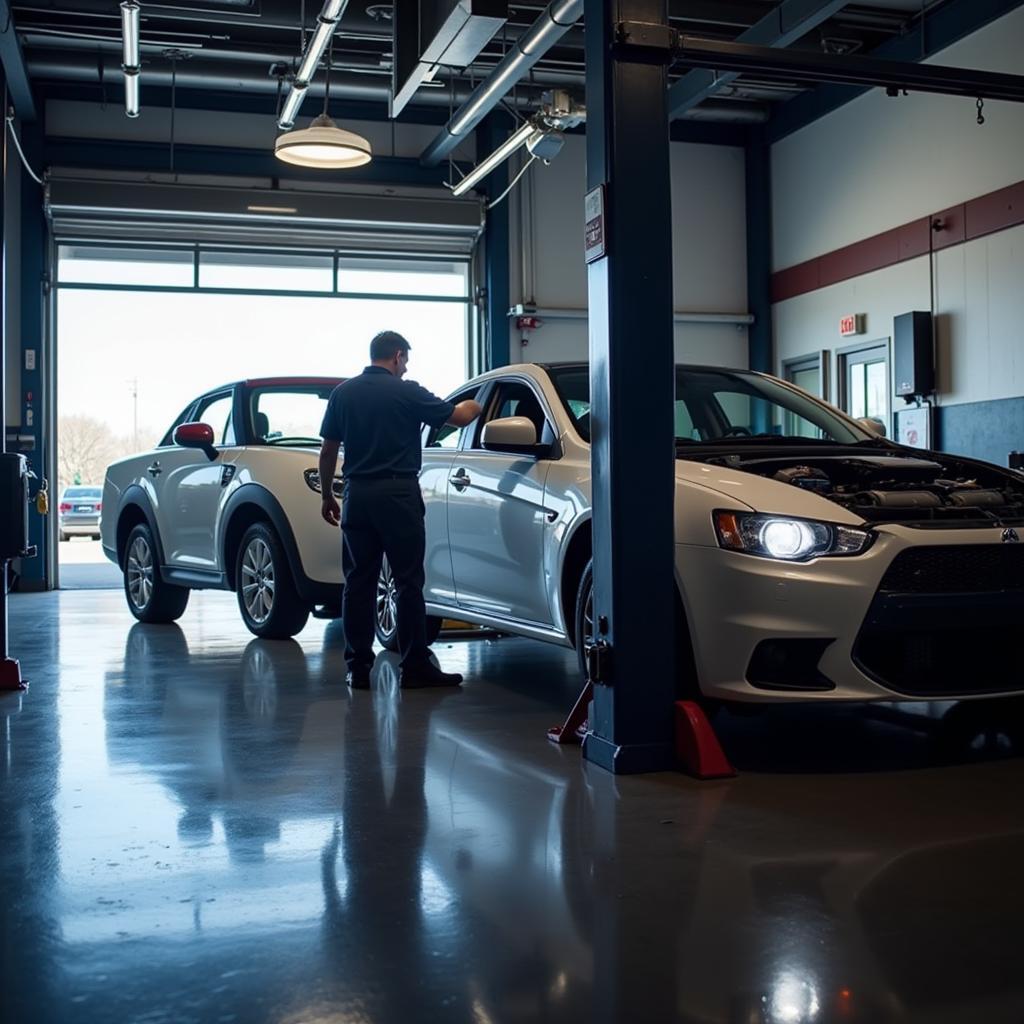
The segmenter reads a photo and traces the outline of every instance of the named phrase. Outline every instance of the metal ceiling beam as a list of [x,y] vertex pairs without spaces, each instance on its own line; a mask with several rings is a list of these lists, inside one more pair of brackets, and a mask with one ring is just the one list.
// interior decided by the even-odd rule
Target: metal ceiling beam
[[2,63],[10,98],[18,117],[24,122],[36,121],[36,112],[28,74],[13,18],[11,4],[6,0],[0,0],[0,25],[6,26],[0,33],[0,59]]
[[[845,6],[847,0],[784,0],[778,7],[741,34],[735,42],[783,49],[833,16]],[[724,85],[739,77],[737,72],[720,73],[714,70],[694,69],[669,88],[668,99],[669,119],[677,118],[703,101]]]
[[677,52],[683,62],[701,67],[726,69],[738,73],[752,72],[765,77],[813,83],[828,82],[866,87],[881,87],[898,92],[903,90],[1024,103],[1024,76],[979,71],[943,66],[856,56],[838,56],[811,51],[781,51],[766,47],[709,40],[685,36],[678,41]]
[[458,146],[476,126],[580,18],[583,10],[583,0],[552,0],[526,33],[518,39],[492,73],[477,87],[472,96],[455,111],[444,128],[424,150],[421,159],[426,166],[436,165]]
[[[1021,6],[1024,0],[949,0],[946,4],[931,12],[907,34],[889,41],[871,52],[872,57],[894,60],[918,61],[934,55]],[[864,94],[866,87],[829,84],[810,90],[788,102],[773,116],[768,127],[769,140],[773,143],[825,116]]]

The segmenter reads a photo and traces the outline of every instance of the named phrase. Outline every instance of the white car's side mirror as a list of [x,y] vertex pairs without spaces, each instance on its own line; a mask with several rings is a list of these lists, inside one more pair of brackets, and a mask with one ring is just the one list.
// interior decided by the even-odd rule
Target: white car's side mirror
[[493,420],[484,425],[482,433],[482,445],[485,450],[530,454],[536,454],[538,443],[536,428],[533,422],[526,417],[514,416]]
[[887,436],[887,431],[884,421],[876,417],[863,417],[856,420],[858,424],[874,436],[883,438]]

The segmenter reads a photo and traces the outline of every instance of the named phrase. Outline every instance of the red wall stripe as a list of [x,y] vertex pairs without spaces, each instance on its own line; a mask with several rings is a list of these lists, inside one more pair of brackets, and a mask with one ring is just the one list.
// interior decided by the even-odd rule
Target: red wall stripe
[[771,280],[772,303],[778,302],[927,254],[930,245],[937,251],[989,234],[1024,224],[1024,181],[849,245],[800,264],[775,272]]

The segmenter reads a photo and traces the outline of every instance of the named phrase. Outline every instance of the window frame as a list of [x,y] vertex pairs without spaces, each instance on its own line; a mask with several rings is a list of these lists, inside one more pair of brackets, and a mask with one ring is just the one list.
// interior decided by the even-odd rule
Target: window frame
[[[887,411],[883,421],[886,427],[886,436],[891,437],[893,432],[893,405],[891,367],[891,338],[885,337],[857,343],[837,350],[837,381],[835,405],[849,418],[857,420],[848,406],[848,391],[851,367],[874,362],[884,362],[886,379],[886,405]],[[875,352],[884,353],[884,359],[873,359],[869,357]]]
[[[559,438],[557,422],[542,391],[534,380],[527,376],[518,373],[493,378],[487,382],[489,386],[481,403],[483,411],[473,424],[462,451],[493,455],[502,453],[491,452],[483,448],[480,440],[484,426],[494,418],[492,414],[503,385],[513,383],[526,385],[537,400],[544,414],[546,431],[542,431],[542,436],[537,439],[539,444],[544,444],[543,433],[550,433],[552,445]],[[511,458],[523,458],[518,455],[512,455]]]

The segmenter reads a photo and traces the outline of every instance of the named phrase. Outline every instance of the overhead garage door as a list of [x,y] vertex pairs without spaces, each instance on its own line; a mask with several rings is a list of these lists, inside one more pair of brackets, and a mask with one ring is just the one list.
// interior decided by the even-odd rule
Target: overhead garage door
[[158,184],[118,180],[92,180],[66,176],[55,170],[47,188],[47,209],[55,237],[183,242],[218,245],[282,246],[289,248],[324,248],[363,253],[435,255],[469,258],[482,231],[482,207],[478,201],[416,196],[329,193],[303,190],[253,189]]

